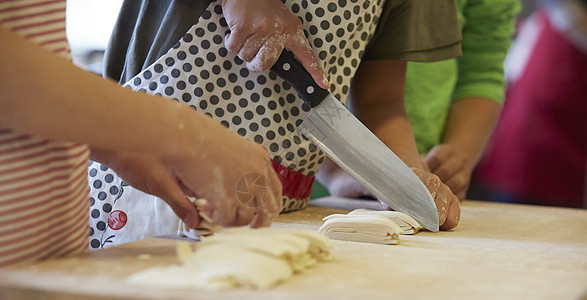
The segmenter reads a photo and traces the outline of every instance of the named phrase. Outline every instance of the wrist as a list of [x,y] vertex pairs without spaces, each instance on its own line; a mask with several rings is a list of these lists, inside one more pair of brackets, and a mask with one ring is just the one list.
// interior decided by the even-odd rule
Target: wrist
[[202,134],[211,131],[210,123],[215,121],[200,113],[180,104],[176,105],[181,105],[175,113],[174,124],[170,130],[170,134],[163,134],[161,143],[157,143],[161,146],[159,150],[161,158],[173,162],[180,162],[199,156],[195,155],[202,152],[202,148],[206,134]]

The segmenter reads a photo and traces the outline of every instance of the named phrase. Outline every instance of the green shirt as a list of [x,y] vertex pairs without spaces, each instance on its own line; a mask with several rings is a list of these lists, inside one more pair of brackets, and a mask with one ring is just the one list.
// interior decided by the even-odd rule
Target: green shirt
[[405,95],[405,105],[413,127],[419,152],[425,153],[442,141],[442,136],[451,103],[467,97],[480,97],[490,99],[502,104],[505,84],[503,73],[503,63],[509,47],[514,30],[515,17],[520,8],[520,3],[516,0],[457,0],[458,16],[463,38],[462,45],[462,57],[431,63],[408,62]]
[[[448,113],[452,102],[469,97],[484,97],[502,104],[505,84],[503,73],[503,63],[513,35],[515,18],[520,8],[520,3],[516,0],[457,0],[458,19],[462,34],[462,56],[458,58],[426,63],[416,62],[408,62],[405,92],[405,104],[415,135],[417,145],[419,153],[426,153],[434,146],[441,143]],[[326,196],[329,192],[316,181],[311,198]]]

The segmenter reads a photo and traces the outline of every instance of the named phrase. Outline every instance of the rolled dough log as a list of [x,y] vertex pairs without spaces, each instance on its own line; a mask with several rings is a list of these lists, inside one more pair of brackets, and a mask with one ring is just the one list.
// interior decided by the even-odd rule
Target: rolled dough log
[[345,240],[349,241],[385,244],[399,244],[399,234],[404,231],[395,223],[389,219],[383,216],[375,214],[364,215],[360,214],[353,215],[335,214],[325,218],[325,223],[320,227],[319,232],[332,239]]
[[414,234],[418,232],[422,227],[417,221],[410,216],[402,212],[383,210],[378,210],[356,209],[347,214],[352,215],[372,215],[374,214],[383,216],[388,218],[396,223],[403,230],[402,234]]

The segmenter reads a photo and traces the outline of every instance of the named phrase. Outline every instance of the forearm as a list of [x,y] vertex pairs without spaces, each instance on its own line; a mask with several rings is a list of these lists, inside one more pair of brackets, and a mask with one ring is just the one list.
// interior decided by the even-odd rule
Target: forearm
[[466,158],[466,166],[471,169],[476,165],[482,154],[490,137],[500,111],[500,105],[492,100],[481,98],[466,98],[455,102],[452,106],[448,117],[443,139],[443,143],[449,144]]
[[0,52],[0,80],[3,84],[3,94],[0,98],[0,126],[11,128],[23,133],[29,133],[48,138],[83,143],[109,150],[135,151],[160,155],[168,155],[180,150],[181,145],[174,144],[170,141],[188,142],[193,138],[180,130],[183,122],[198,122],[202,116],[177,103],[131,91],[76,67],[69,62],[1,28],[0,38],[3,42]]

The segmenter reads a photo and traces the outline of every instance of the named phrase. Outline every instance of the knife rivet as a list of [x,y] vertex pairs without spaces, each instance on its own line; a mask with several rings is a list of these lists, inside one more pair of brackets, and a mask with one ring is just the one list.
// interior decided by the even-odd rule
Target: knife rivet
[[290,69],[290,64],[288,63],[284,63],[282,68],[284,69],[282,70],[289,71]]
[[314,92],[314,88],[312,86],[308,86],[306,90],[308,94],[312,94]]

